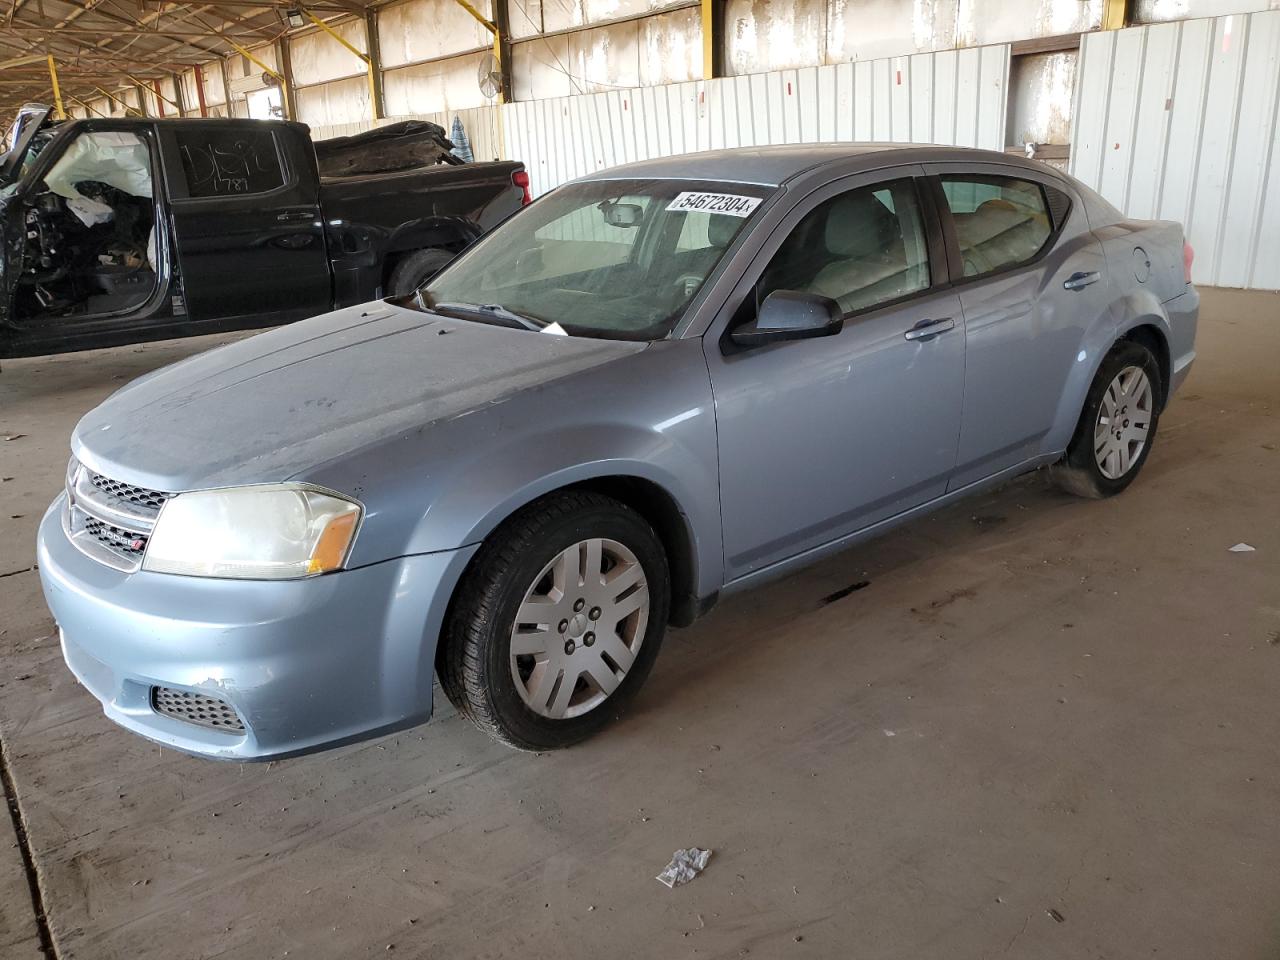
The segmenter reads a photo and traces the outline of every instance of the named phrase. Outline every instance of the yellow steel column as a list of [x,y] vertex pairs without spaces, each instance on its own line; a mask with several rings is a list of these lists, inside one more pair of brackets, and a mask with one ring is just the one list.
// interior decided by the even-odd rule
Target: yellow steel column
[[303,11],[310,20],[365,63],[368,84],[371,100],[371,110],[374,120],[381,119],[378,102],[376,82],[374,73],[375,67],[371,58],[348,41],[322,20],[303,7]]
[[1104,0],[1104,6],[1102,24],[1102,30],[1116,30],[1124,28],[1127,24],[1127,0]]
[[713,4],[714,0],[701,0],[702,55],[703,59],[703,73],[704,79],[711,79],[715,77],[714,64],[714,57],[715,45]]
[[55,62],[52,54],[47,54],[47,62],[54,95],[57,119],[62,120],[66,118]]

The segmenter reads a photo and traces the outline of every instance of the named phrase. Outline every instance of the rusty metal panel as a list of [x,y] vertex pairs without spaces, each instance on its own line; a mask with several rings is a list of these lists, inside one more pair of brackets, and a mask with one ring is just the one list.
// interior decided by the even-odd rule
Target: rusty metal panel
[[1193,276],[1201,284],[1280,290],[1280,11],[1154,25],[1088,36],[1081,47],[1070,170],[1132,216],[1182,221],[1196,254]]
[[534,192],[538,195],[572,178],[622,162],[710,148],[816,141],[890,140],[958,143],[1002,150],[1004,144],[1009,47],[997,46],[806,68],[508,104],[501,108],[509,155],[528,163]]
[[1010,93],[1009,145],[1038,144],[1070,144],[1071,124],[1078,54],[1074,50],[1017,57],[1012,61],[1009,85]]

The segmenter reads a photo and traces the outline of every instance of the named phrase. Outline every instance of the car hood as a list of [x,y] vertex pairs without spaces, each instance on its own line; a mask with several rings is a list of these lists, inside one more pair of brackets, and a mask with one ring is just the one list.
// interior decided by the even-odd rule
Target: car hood
[[644,344],[549,335],[442,317],[387,303],[372,303],[313,318],[200,354],[145,376],[118,391],[80,421],[72,438],[73,452],[91,469],[121,481],[170,492],[234,484],[280,481],[401,434],[487,408],[520,392],[646,349]]

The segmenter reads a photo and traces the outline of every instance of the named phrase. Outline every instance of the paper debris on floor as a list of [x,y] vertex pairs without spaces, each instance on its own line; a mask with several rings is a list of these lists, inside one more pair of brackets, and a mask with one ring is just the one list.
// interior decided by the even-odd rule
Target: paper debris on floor
[[1229,548],[1229,552],[1239,553],[1250,552],[1255,552],[1255,548],[1247,543],[1241,542]]
[[694,848],[676,850],[670,862],[656,878],[660,882],[670,888],[692,881],[706,866],[713,851],[706,849]]

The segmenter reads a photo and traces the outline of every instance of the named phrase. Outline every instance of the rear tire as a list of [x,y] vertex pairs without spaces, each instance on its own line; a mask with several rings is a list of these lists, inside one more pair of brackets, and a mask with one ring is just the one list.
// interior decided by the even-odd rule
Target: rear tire
[[436,248],[429,248],[411,252],[402,257],[392,270],[388,282],[388,296],[397,297],[407,296],[413,293],[429,280],[453,259],[455,254],[447,250]]
[[453,599],[437,663],[442,688],[457,710],[495,739],[519,749],[538,751],[566,747],[590,737],[623,711],[645,680],[659,651],[669,614],[670,582],[667,558],[657,534],[639,514],[613,499],[590,492],[563,492],[536,501],[500,526],[481,547]]
[[1077,496],[1098,499],[1120,493],[1133,481],[1144,464],[1156,436],[1163,388],[1159,362],[1147,347],[1137,342],[1124,340],[1115,344],[1103,361],[1089,389],[1081,416],[1065,457],[1051,469],[1054,480],[1064,490]]

